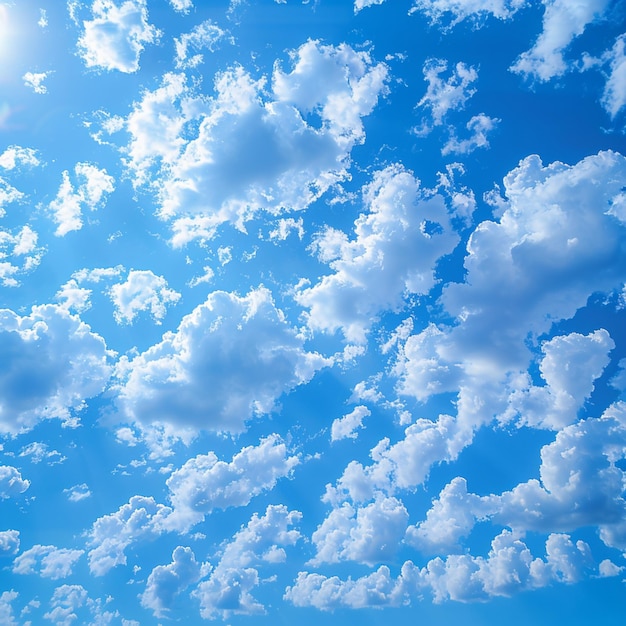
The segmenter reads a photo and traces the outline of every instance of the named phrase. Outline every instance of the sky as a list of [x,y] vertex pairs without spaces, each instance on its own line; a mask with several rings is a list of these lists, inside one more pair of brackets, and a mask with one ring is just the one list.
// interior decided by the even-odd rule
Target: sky
[[618,0],[182,0],[0,0],[0,621],[4,626],[205,624],[256,625],[437,625],[624,624],[626,570],[626,3]]

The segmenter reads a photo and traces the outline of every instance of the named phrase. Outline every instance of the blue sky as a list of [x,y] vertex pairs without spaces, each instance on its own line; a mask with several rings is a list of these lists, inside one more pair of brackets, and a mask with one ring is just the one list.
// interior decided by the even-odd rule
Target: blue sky
[[301,1],[102,0],[0,2],[0,622],[7,625],[288,624],[414,624],[619,624],[623,622],[626,537],[626,55],[625,4],[608,0],[409,0]]

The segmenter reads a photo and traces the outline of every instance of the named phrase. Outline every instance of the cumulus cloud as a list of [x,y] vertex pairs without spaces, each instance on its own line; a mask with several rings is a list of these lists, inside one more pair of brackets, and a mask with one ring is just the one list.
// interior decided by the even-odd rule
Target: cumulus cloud
[[8,309],[0,310],[0,352],[3,356],[0,371],[0,431],[6,433],[17,433],[30,429],[41,420],[56,418],[67,424],[75,423],[86,400],[100,393],[109,379],[111,369],[108,363],[110,354],[102,337],[92,332],[89,326],[59,305],[42,305],[34,307],[28,316],[21,316]]
[[15,467],[3,465],[4,466],[0,466],[0,497],[2,500],[14,497],[26,491],[30,485],[30,481],[26,479],[23,479],[21,473]]
[[87,163],[78,163],[73,170],[76,183],[72,183],[69,172],[65,170],[62,174],[62,182],[55,198],[49,205],[52,218],[57,225],[56,236],[63,236],[72,231],[80,230],[83,225],[82,214],[85,209],[94,211],[104,204],[107,195],[113,192],[115,188],[113,177],[109,176],[106,170]]
[[610,66],[610,72],[606,82],[601,101],[604,107],[611,117],[614,119],[626,104],[626,60],[625,49],[626,35],[622,35],[617,38],[613,47],[609,54]]
[[37,94],[47,94],[47,87],[44,82],[52,72],[27,72],[22,77],[25,85],[33,90]]
[[38,544],[16,557],[13,563],[13,573],[25,575],[36,573],[45,578],[49,578],[55,580],[67,577],[72,574],[72,570],[74,565],[84,552],[83,550],[61,549],[51,545],[40,545]]
[[70,502],[78,502],[87,498],[91,497],[91,492],[87,484],[83,483],[81,484],[77,484],[70,488],[62,490],[67,496],[67,497]]
[[289,456],[288,448],[278,435],[272,435],[264,439],[256,446],[245,447],[233,457],[231,462],[220,461],[213,452],[205,455],[199,455],[187,461],[182,467],[171,474],[167,481],[170,497],[174,512],[167,522],[170,527],[187,528],[203,519],[205,515],[216,509],[224,509],[234,506],[245,506],[257,495],[273,488],[279,479],[289,476],[299,463],[299,459],[296,455]]
[[214,619],[220,617],[225,620],[234,615],[264,613],[264,606],[255,599],[251,591],[260,584],[259,569],[268,564],[275,564],[287,557],[284,548],[294,545],[300,537],[300,532],[293,527],[301,520],[301,513],[297,511],[290,511],[283,505],[270,505],[261,517],[255,513],[246,526],[241,529],[225,547],[220,560],[214,568],[208,580],[200,583],[192,595],[200,601],[201,616],[206,619]]
[[[211,53],[216,50],[217,44],[228,37],[228,33],[209,20],[207,20],[196,26],[191,32],[183,34],[174,40],[176,52],[176,67],[180,69],[185,68],[195,67],[201,64],[204,60],[204,56],[197,51],[204,49],[208,49]],[[234,41],[230,38],[231,43]]]
[[6,557],[17,553],[20,546],[20,532],[17,530],[8,530],[4,531],[0,531],[0,557]]
[[[375,64],[367,52],[357,52],[345,44],[335,47],[309,40],[293,54],[293,69],[288,73],[275,64],[269,91],[266,77],[254,78],[241,66],[233,67],[215,76],[215,96],[199,100],[186,85],[183,77],[167,75],[161,88],[145,96],[125,122],[132,138],[127,150],[130,156],[128,166],[140,171],[140,183],[152,182],[147,168],[162,164],[155,189],[160,197],[160,216],[173,222],[174,244],[182,245],[194,238],[210,238],[221,223],[230,222],[241,227],[261,209],[275,213],[305,209],[335,183],[346,178],[351,148],[365,140],[362,118],[370,113],[386,88],[387,68],[383,63]],[[182,137],[182,129],[191,119],[198,119],[193,127],[188,125],[191,140]]]
[[394,165],[374,174],[372,182],[364,187],[363,198],[368,211],[360,215],[355,222],[355,237],[351,240],[341,231],[328,227],[316,238],[314,246],[320,260],[328,263],[335,273],[326,276],[316,285],[302,289],[295,295],[298,303],[308,308],[307,321],[311,330],[336,331],[340,328],[348,341],[362,343],[371,325],[384,310],[400,310],[405,305],[405,294],[426,295],[436,283],[435,270],[437,261],[456,247],[459,237],[452,227],[444,197],[422,189],[418,180],[400,165]]
[[257,415],[271,412],[282,394],[311,379],[317,370],[331,363],[329,359],[303,349],[304,340],[289,326],[280,310],[276,308],[269,291],[259,287],[243,297],[220,291],[210,294],[206,301],[183,319],[176,332],[165,333],[162,341],[131,360],[121,359],[117,373],[120,381],[118,403],[128,418],[143,424],[155,422],[167,423],[176,428],[188,428],[240,433],[246,421]]
[[[21,275],[33,271],[39,265],[45,249],[38,245],[39,238],[38,233],[26,224],[18,230],[13,232],[0,229],[0,280],[5,287],[19,287]],[[2,192],[0,188],[0,208],[2,203]],[[19,199],[16,195],[15,200]]]
[[76,612],[86,604],[88,600],[88,594],[86,589],[80,585],[62,585],[54,590],[53,595],[50,601],[51,611],[44,613],[44,618],[50,620],[57,626],[71,626],[74,621],[78,619]]
[[160,34],[158,30],[148,22],[148,13],[146,0],[94,0],[90,10],[94,19],[82,21],[83,31],[78,41],[79,53],[87,67],[103,69],[109,71],[116,70],[126,73],[136,72],[139,68],[139,59],[145,45],[156,42]]
[[156,566],[149,575],[145,590],[141,596],[141,604],[152,611],[155,616],[159,618],[167,617],[176,597],[191,585],[197,582],[207,574],[211,569],[209,564],[198,563],[192,550],[188,547],[177,546],[172,553],[172,562],[167,565]]
[[467,101],[476,93],[476,89],[470,86],[478,79],[478,73],[476,69],[461,62],[457,63],[446,80],[441,76],[448,71],[448,61],[441,59],[431,58],[426,61],[423,68],[424,77],[428,84],[426,93],[418,103],[418,107],[423,107],[431,112],[432,122],[435,126],[440,126],[449,112],[463,109]]
[[17,599],[19,594],[12,590],[10,591],[5,591],[0,594],[0,622],[9,626],[17,626],[18,623],[15,620],[13,612],[13,608],[11,603]]
[[609,5],[611,0],[586,0],[573,4],[565,0],[544,0],[543,30],[532,48],[521,55],[511,67],[511,71],[543,82],[564,74],[569,68],[564,56],[565,52],[575,38],[581,35],[589,24],[602,17]]
[[52,465],[64,462],[67,459],[61,453],[56,450],[50,450],[47,444],[40,442],[34,442],[23,447],[19,454],[19,457],[28,457],[32,464],[37,464],[47,460],[48,464]]
[[333,421],[331,428],[331,441],[337,441],[346,438],[350,438],[355,439],[358,435],[357,430],[361,428],[363,419],[371,415],[371,411],[366,406],[358,405],[353,411],[346,415]]
[[173,8],[177,11],[185,13],[189,11],[193,6],[193,0],[169,0]]
[[0,167],[6,170],[13,170],[21,166],[34,167],[41,165],[37,151],[31,148],[24,148],[20,146],[12,145],[7,148],[0,156]]
[[109,292],[112,301],[115,307],[114,317],[119,324],[129,324],[133,322],[138,312],[149,311],[154,321],[159,325],[167,313],[167,305],[175,304],[180,299],[181,294],[168,288],[166,279],[156,275],[151,270],[131,270],[128,275],[126,281],[112,286]]
[[95,521],[89,532],[88,547],[92,548],[88,552],[89,569],[94,576],[102,576],[115,566],[126,564],[125,550],[132,544],[140,540],[154,538],[163,532],[162,522],[171,513],[171,509],[156,503],[152,497],[132,496],[128,503],[123,505],[114,513],[102,516]]
[[458,139],[453,129],[452,134],[442,149],[442,155],[452,154],[468,154],[479,148],[485,148],[489,147],[489,143],[487,135],[496,128],[500,120],[496,118],[492,118],[482,113],[472,117],[466,125],[467,130],[471,133],[470,137],[463,139]]
[[415,0],[411,12],[420,11],[434,23],[446,28],[451,27],[468,18],[478,24],[489,16],[503,20],[511,17],[520,9],[528,5],[527,0]]

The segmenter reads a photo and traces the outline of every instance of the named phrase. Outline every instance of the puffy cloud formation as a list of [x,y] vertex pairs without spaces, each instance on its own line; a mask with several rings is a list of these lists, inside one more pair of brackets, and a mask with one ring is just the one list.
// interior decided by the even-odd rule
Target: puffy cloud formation
[[71,626],[74,621],[78,619],[76,612],[86,604],[89,600],[87,590],[80,585],[63,585],[56,588],[50,601],[51,610],[44,614],[44,618],[49,620],[58,626]]
[[199,455],[187,461],[182,467],[171,474],[167,481],[174,512],[167,522],[170,527],[187,528],[203,519],[205,515],[216,509],[225,509],[232,506],[246,506],[256,495],[273,488],[279,479],[290,475],[293,469],[299,462],[298,456],[289,456],[288,448],[278,435],[272,435],[260,441],[258,446],[245,447],[235,455],[230,463],[219,460],[213,452],[205,455]]
[[74,565],[84,552],[83,550],[61,549],[51,545],[40,545],[38,544],[25,551],[16,558],[13,563],[13,572],[19,574],[32,574],[36,573],[45,578],[49,578],[55,580],[67,577],[72,574],[72,570]]
[[28,72],[22,77],[25,85],[33,89],[34,92],[38,94],[47,94],[47,86],[43,83],[52,72]]
[[180,299],[181,294],[168,288],[166,279],[156,275],[150,270],[131,270],[125,282],[114,285],[110,289],[109,294],[115,306],[114,318],[120,324],[133,322],[138,312],[143,311],[149,311],[156,323],[160,324],[166,313],[167,305],[174,304]]
[[95,521],[89,533],[88,545],[91,549],[88,553],[89,569],[94,576],[102,576],[115,566],[126,564],[125,549],[133,543],[143,539],[152,538],[163,532],[163,520],[171,513],[171,509],[156,503],[152,497],[132,496],[128,503],[123,505],[114,513],[102,516]]
[[83,31],[78,42],[79,52],[87,67],[131,73],[136,72],[139,68],[139,58],[146,44],[154,43],[158,39],[159,31],[148,23],[147,0],[94,0],[91,9],[93,19],[83,21]]
[[89,326],[60,306],[54,305],[34,306],[29,316],[20,316],[10,310],[0,310],[0,352],[2,356],[0,368],[0,432],[16,433],[30,429],[41,420],[56,418],[68,424],[75,423],[86,400],[100,393],[109,379],[111,369],[108,363],[110,355],[102,338],[91,331]]
[[[20,285],[19,276],[35,269],[40,263],[44,250],[38,244],[39,235],[30,226],[26,225],[14,233],[0,229],[0,280],[5,287],[16,287]],[[0,207],[2,203],[2,192],[0,188]]]
[[128,418],[143,424],[158,422],[170,424],[175,428],[188,428],[232,432],[240,432],[251,417],[274,410],[277,401],[282,394],[311,379],[317,370],[329,364],[329,360],[303,349],[304,340],[289,326],[280,310],[276,308],[269,291],[259,287],[243,297],[220,291],[210,294],[206,301],[183,319],[176,332],[165,333],[162,341],[131,360],[122,359],[117,371],[120,381],[118,403]]
[[329,227],[319,235],[313,245],[321,261],[327,262],[334,271],[314,286],[301,289],[296,296],[297,301],[308,308],[307,321],[311,330],[336,331],[340,328],[348,341],[363,343],[367,332],[380,313],[386,310],[398,310],[404,307],[406,294],[427,294],[436,283],[435,272],[437,261],[456,247],[459,237],[452,227],[444,197],[421,188],[418,180],[400,165],[394,165],[374,174],[372,182],[364,188],[363,199],[368,211],[360,215],[355,222],[355,238],[350,241],[345,233]]
[[6,170],[13,170],[18,167],[23,165],[33,167],[40,165],[40,162],[37,151],[31,148],[25,148],[16,145],[12,145],[5,149],[5,150],[0,156],[0,167]]
[[185,13],[189,11],[193,6],[193,0],[169,0],[173,8],[177,11]]
[[293,528],[301,518],[301,513],[297,511],[290,511],[283,505],[269,505],[262,517],[255,513],[246,526],[241,529],[225,547],[220,560],[215,567],[207,581],[201,582],[193,594],[200,602],[202,618],[213,619],[220,617],[225,620],[233,615],[263,613],[265,608],[252,595],[252,590],[261,583],[258,569],[266,564],[275,564],[286,560],[285,548],[294,545],[300,537],[299,531]]
[[197,582],[210,571],[210,565],[198,563],[192,550],[188,547],[177,546],[172,553],[172,562],[167,565],[156,566],[149,575],[145,590],[141,597],[141,604],[152,611],[157,618],[167,617],[170,609],[178,596],[191,585]]
[[102,206],[108,194],[112,193],[115,189],[113,177],[109,176],[105,169],[100,169],[88,163],[78,163],[74,169],[76,184],[72,184],[68,170],[62,172],[62,182],[55,199],[50,203],[49,208],[54,221],[57,225],[56,235],[63,236],[72,231],[80,230],[83,226],[82,213],[85,208],[94,211]]
[[0,622],[9,626],[17,626],[17,622],[15,620],[13,612],[12,602],[18,598],[18,593],[12,590],[13,591],[5,591],[0,594]]
[[356,431],[361,428],[363,419],[371,415],[371,411],[365,406],[359,405],[350,413],[342,417],[334,420],[331,427],[331,441],[337,441],[346,438],[350,438],[354,439],[358,436]]
[[622,35],[617,38],[613,47],[609,54],[610,64],[610,73],[607,79],[602,98],[602,104],[612,119],[616,117],[626,104],[626,60],[625,49],[626,35]]
[[70,488],[62,490],[67,496],[68,500],[72,502],[78,502],[87,498],[91,497],[92,494],[87,484],[85,483],[75,485]]
[[[216,227],[225,222],[232,222],[240,227],[260,209],[273,213],[305,209],[334,183],[346,178],[351,148],[364,140],[362,118],[370,113],[386,88],[387,68],[383,63],[375,64],[366,52],[357,52],[345,44],[335,47],[308,40],[293,55],[293,69],[287,73],[276,63],[268,97],[265,76],[256,80],[239,65],[216,75],[215,95],[207,100],[193,95],[182,76],[166,75],[162,86],[154,92],[147,92],[123,124],[130,133],[128,166],[139,172],[139,183],[149,182],[148,168],[161,164],[165,184],[155,187],[160,196],[162,218],[174,220],[174,244],[181,245],[196,237],[212,237]],[[193,138],[189,141],[183,138],[184,127]],[[187,123],[194,120],[193,128]]]
[[4,466],[0,466],[0,499],[7,499],[25,492],[30,486],[30,481],[22,478],[21,473],[15,467],[3,465]]
[[496,128],[500,120],[496,118],[492,118],[482,113],[471,118],[466,125],[467,130],[472,134],[466,139],[458,139],[454,131],[442,149],[442,155],[452,154],[468,154],[478,148],[485,148],[489,147],[489,143],[487,135]]
[[432,23],[437,23],[444,27],[444,21],[449,18],[449,28],[468,18],[478,22],[490,16],[500,19],[508,19],[520,9],[527,5],[527,0],[415,0],[412,12],[419,11],[428,17]]
[[20,532],[17,530],[9,530],[5,531],[0,531],[0,557],[5,557],[17,553],[20,546]]
[[611,0],[584,0],[580,2],[572,3],[567,0],[544,0],[545,11],[543,18],[543,30],[532,48],[521,55],[511,68],[512,71],[541,81],[547,81],[568,71],[568,64],[564,57],[564,53],[574,39],[582,34],[589,24],[602,17],[609,5]]
[[[197,51],[207,49],[212,53],[216,48],[218,43],[227,38],[227,32],[223,30],[209,20],[207,20],[193,28],[191,32],[183,34],[179,39],[175,39],[176,57],[176,67],[180,69],[185,68],[195,67],[201,64],[204,60],[203,55]],[[190,51],[195,51],[197,53],[190,55]]]
[[476,93],[476,89],[470,86],[478,79],[478,73],[476,69],[461,62],[457,63],[447,81],[440,76],[448,70],[448,61],[441,59],[431,58],[426,61],[423,68],[424,77],[428,84],[427,91],[417,105],[430,110],[433,124],[437,126],[442,124],[447,114],[451,111],[463,109],[467,100]]

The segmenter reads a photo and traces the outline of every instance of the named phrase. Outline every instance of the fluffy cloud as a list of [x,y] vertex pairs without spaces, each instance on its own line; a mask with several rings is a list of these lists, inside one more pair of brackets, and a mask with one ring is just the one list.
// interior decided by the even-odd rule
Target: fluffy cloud
[[70,488],[63,490],[63,493],[67,495],[68,500],[71,502],[78,502],[87,498],[91,497],[91,492],[87,484],[83,483],[81,484],[77,484]]
[[462,21],[469,18],[476,22],[491,16],[500,19],[507,19],[520,9],[527,5],[527,0],[415,0],[412,11],[418,11],[427,16],[432,22],[445,26],[444,21],[450,18],[449,28]]
[[511,68],[512,71],[541,81],[547,81],[568,71],[568,64],[564,57],[564,53],[574,39],[582,34],[588,25],[603,16],[611,0],[586,0],[572,4],[566,0],[544,0],[545,11],[543,18],[543,30],[532,48],[522,54]]
[[432,58],[425,62],[423,69],[424,77],[428,84],[427,91],[417,105],[430,110],[433,124],[437,126],[442,124],[448,112],[462,109],[469,98],[475,94],[476,89],[470,86],[478,79],[478,73],[476,69],[461,62],[457,63],[447,80],[440,76],[448,70],[448,61],[440,59]]
[[406,530],[408,514],[402,502],[395,498],[377,496],[374,502],[362,507],[353,507],[347,504],[333,510],[313,534],[312,541],[318,551],[311,563],[316,565],[327,562],[333,563],[345,560],[351,560],[371,565],[393,559]]
[[10,591],[5,591],[0,594],[0,622],[9,626],[17,626],[18,623],[14,620],[13,608],[11,603],[18,598],[18,593],[12,590]]
[[171,509],[156,503],[152,497],[132,496],[127,504],[123,505],[114,513],[100,517],[94,523],[89,533],[88,545],[91,549],[88,554],[89,566],[91,573],[96,576],[101,576],[117,565],[126,564],[125,549],[134,542],[144,539],[154,538],[163,531],[162,521],[171,513]]
[[91,9],[93,19],[83,21],[84,30],[78,41],[79,52],[87,67],[100,68],[110,71],[115,70],[126,73],[133,73],[139,69],[139,58],[146,44],[154,43],[160,34],[148,21],[147,0],[94,0]]
[[[217,43],[228,37],[227,32],[223,30],[209,20],[197,25],[191,32],[181,35],[180,39],[175,39],[176,57],[176,67],[180,69],[199,66],[203,61],[203,55],[197,52],[205,48],[212,52],[216,51]],[[190,50],[197,53],[190,55]]]
[[178,546],[172,553],[172,562],[167,565],[161,565],[154,568],[148,578],[145,590],[141,597],[141,604],[152,611],[157,618],[167,617],[175,598],[191,585],[197,582],[210,571],[210,565],[198,563],[192,550],[187,547]]
[[170,0],[170,3],[175,10],[181,12],[185,13],[189,11],[193,6],[193,0]]
[[42,419],[58,418],[69,424],[75,422],[87,399],[101,393],[110,375],[110,368],[107,362],[110,356],[103,339],[91,331],[89,326],[60,306],[43,305],[34,307],[29,316],[20,316],[8,309],[0,311],[0,352],[2,359],[0,370],[0,432],[15,433],[29,429]]
[[372,412],[366,407],[361,405],[356,407],[352,412],[342,417],[334,420],[331,427],[331,441],[337,441],[344,438],[350,438],[355,439],[357,436],[357,429],[362,428],[362,422],[364,418],[370,416]]
[[297,302],[309,308],[307,318],[309,327],[313,330],[335,331],[340,328],[347,339],[353,342],[364,342],[370,326],[383,310],[400,310],[405,304],[404,296],[408,293],[426,295],[436,283],[435,268],[437,261],[456,247],[459,238],[453,229],[443,196],[421,189],[418,180],[401,166],[395,165],[375,173],[372,182],[365,187],[363,197],[369,212],[360,215],[355,222],[355,238],[350,241],[344,232],[328,228],[319,235],[314,245],[320,260],[328,262],[335,273],[324,277],[318,284],[301,290],[296,296]]
[[33,167],[40,165],[40,161],[38,157],[37,151],[31,148],[24,148],[20,146],[12,145],[7,148],[0,156],[0,167],[6,170],[12,170],[22,165]]
[[[16,287],[20,285],[19,276],[35,269],[39,264],[43,255],[44,249],[38,245],[38,234],[30,226],[26,225],[14,233],[0,229],[0,280],[5,287]],[[2,192],[0,188],[0,214],[2,211]],[[20,199],[16,196],[13,200]]]
[[106,171],[88,163],[78,163],[74,169],[76,184],[72,183],[69,173],[66,169],[62,175],[62,182],[56,197],[49,206],[53,221],[58,225],[55,233],[59,236],[63,236],[72,231],[80,230],[83,226],[82,213],[85,208],[94,211],[104,203],[106,195],[114,191],[114,180]]
[[[367,53],[355,51],[345,44],[335,47],[308,41],[293,54],[293,70],[285,73],[277,64],[273,71],[270,94],[265,89],[267,81],[263,76],[256,80],[239,65],[215,76],[215,97],[200,100],[189,91],[182,77],[166,75],[162,88],[146,94],[125,123],[131,134],[129,167],[139,168],[147,183],[146,167],[163,163],[164,184],[157,187],[163,219],[174,220],[174,243],[181,245],[196,237],[210,238],[219,224],[231,222],[241,226],[259,210],[274,212],[305,209],[334,183],[346,178],[351,148],[364,140],[362,118],[371,112],[386,87],[387,69],[384,64],[375,64]],[[187,121],[198,118],[191,142],[183,139],[181,132]]]
[[32,574],[36,573],[45,578],[49,578],[55,580],[71,575],[73,567],[77,560],[84,554],[84,550],[60,549],[50,545],[40,545],[38,544],[25,551],[16,558],[13,563],[13,572],[19,574]]
[[478,148],[485,148],[489,147],[488,134],[495,129],[500,120],[496,118],[491,118],[482,113],[472,117],[466,125],[467,130],[471,132],[471,136],[466,139],[458,139],[454,131],[442,149],[442,155],[452,154],[467,154]]
[[182,295],[167,287],[167,282],[163,277],[155,275],[151,270],[140,271],[131,269],[126,281],[112,286],[109,293],[116,309],[114,315],[117,322],[121,324],[133,322],[138,312],[147,310],[158,325],[165,316],[167,305],[176,303]]
[[22,478],[21,473],[15,467],[3,465],[4,466],[0,466],[0,499],[7,499],[18,495],[26,491],[30,485],[30,481]]
[[33,442],[22,448],[19,454],[19,457],[26,457],[30,459],[31,463],[36,464],[40,463],[46,459],[50,465],[57,464],[64,462],[67,459],[61,453],[56,450],[50,450],[46,443],[39,442]]
[[616,41],[612,49],[609,54],[610,64],[610,73],[607,79],[602,98],[602,104],[612,118],[615,118],[626,104],[626,60],[625,49],[626,35],[621,35]]
[[15,530],[8,530],[6,531],[0,531],[0,558],[1,558],[15,554],[19,549],[20,544],[19,531]]
[[260,584],[258,568],[266,564],[274,564],[287,558],[284,548],[294,545],[300,537],[300,532],[292,527],[299,522],[302,514],[297,511],[289,511],[284,505],[269,505],[261,518],[255,513],[245,527],[241,529],[225,547],[220,560],[213,570],[208,580],[199,584],[193,595],[200,601],[201,616],[206,619],[214,619],[220,617],[225,620],[233,615],[263,613],[265,608],[252,596],[251,591]]
[[33,89],[34,92],[38,94],[47,94],[47,86],[43,83],[52,72],[44,72],[38,73],[28,72],[22,77],[25,85]]
[[289,456],[288,446],[276,435],[272,435],[260,441],[258,446],[245,447],[235,455],[230,463],[220,461],[214,453],[199,455],[189,460],[179,469],[173,472],[167,481],[174,512],[167,522],[170,526],[187,528],[201,520],[214,509],[225,509],[232,506],[246,506],[254,496],[273,488],[278,479],[288,476],[299,462],[298,456]]
[[282,394],[311,379],[317,370],[329,364],[329,360],[303,349],[304,340],[289,326],[280,310],[276,308],[268,289],[260,288],[243,297],[224,292],[214,292],[190,314],[184,317],[177,331],[165,333],[162,341],[131,360],[122,360],[117,371],[121,381],[118,403],[128,417],[144,424],[155,422],[169,423],[176,428],[192,428],[218,431],[239,432],[244,428],[245,422],[255,415],[271,412]]
[[86,589],[80,585],[63,585],[56,588],[50,601],[51,610],[43,615],[45,618],[51,621],[57,626],[71,626],[74,621],[78,619],[76,611],[85,605],[88,600],[88,594]]

